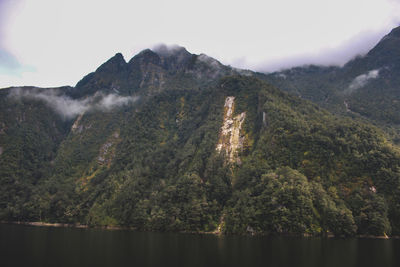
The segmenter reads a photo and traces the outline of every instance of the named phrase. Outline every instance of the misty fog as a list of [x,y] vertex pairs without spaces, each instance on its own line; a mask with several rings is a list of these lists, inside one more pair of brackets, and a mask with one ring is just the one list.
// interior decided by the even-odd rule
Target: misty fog
[[42,101],[65,119],[70,119],[80,114],[82,114],[88,111],[108,111],[114,108],[136,102],[139,97],[135,96],[122,96],[115,94],[106,94],[99,92],[85,98],[79,99],[72,99],[71,97],[67,96],[61,91],[57,89],[50,89],[40,90],[36,88],[32,89],[12,88],[9,94],[9,97],[15,99],[22,99],[20,98],[40,100]]

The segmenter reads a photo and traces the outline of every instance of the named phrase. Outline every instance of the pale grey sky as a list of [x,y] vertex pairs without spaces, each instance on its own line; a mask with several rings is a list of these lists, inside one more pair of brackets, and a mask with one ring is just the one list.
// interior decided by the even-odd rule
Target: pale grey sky
[[394,27],[400,25],[400,0],[265,0],[261,1],[209,0],[198,1],[186,0],[109,1],[95,0],[0,0],[0,87],[25,85],[48,86],[74,85],[86,74],[93,71],[101,64],[117,52],[121,52],[127,61],[142,49],[153,47],[157,43],[176,44],[186,47],[188,51],[196,54],[204,53],[234,67],[268,71],[305,64],[342,64],[356,55],[366,52]]

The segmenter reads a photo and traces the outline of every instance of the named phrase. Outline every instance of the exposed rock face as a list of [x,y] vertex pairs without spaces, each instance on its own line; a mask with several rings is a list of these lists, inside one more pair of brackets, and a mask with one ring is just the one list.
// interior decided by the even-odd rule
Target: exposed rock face
[[107,161],[106,157],[108,155],[109,151],[113,144],[112,142],[107,142],[101,147],[100,154],[98,157],[98,163],[101,164],[108,163],[108,159]]
[[114,157],[115,153],[116,145],[120,140],[120,138],[119,131],[115,131],[112,135],[107,141],[100,149],[97,159],[98,164],[103,165],[105,165],[109,167]]
[[83,114],[79,115],[77,119],[75,121],[71,128],[71,131],[74,133],[78,133],[82,132],[83,128],[83,126],[79,124],[83,116]]
[[146,65],[144,64],[140,66],[140,70],[142,74],[142,78],[139,87],[142,88],[149,87],[156,91],[161,91],[163,88],[164,83],[165,85],[165,70],[163,69],[159,66],[152,64],[148,64]]
[[234,96],[230,96],[226,98],[224,109],[224,120],[221,129],[220,137],[217,145],[216,150],[220,152],[223,151],[227,157],[227,160],[229,163],[240,162],[238,155],[239,150],[243,148],[243,143],[244,137],[240,133],[241,128],[247,114],[244,112],[234,117],[233,118],[234,108]]

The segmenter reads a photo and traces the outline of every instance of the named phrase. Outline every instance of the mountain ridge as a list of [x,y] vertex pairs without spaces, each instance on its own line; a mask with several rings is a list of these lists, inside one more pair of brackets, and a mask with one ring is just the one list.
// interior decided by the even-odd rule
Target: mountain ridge
[[[0,220],[78,223],[93,226],[112,226],[131,227],[139,230],[160,231],[221,232],[228,234],[286,234],[323,236],[388,235],[400,234],[400,149],[382,129],[356,117],[336,115],[311,102],[285,92],[260,79],[279,79],[273,76],[233,69],[205,55],[194,55],[179,47],[171,52],[161,46],[159,54],[151,50],[144,50],[126,62],[122,55],[118,53],[77,83],[77,87],[61,89],[41,89],[23,88],[15,92],[13,88],[0,91]],[[322,70],[315,66],[310,74],[330,76],[335,69]],[[299,67],[300,75],[311,71]],[[59,116],[68,110],[70,116]],[[286,74],[291,79],[288,71],[272,75]],[[294,84],[302,92],[303,85]]]
[[[398,127],[400,121],[398,116],[399,108],[398,102],[400,98],[399,92],[400,54],[400,39],[398,35],[400,31],[400,27],[397,27],[385,36],[366,55],[357,57],[347,63],[342,67],[326,67],[318,66],[298,67],[270,74],[260,77],[263,79],[286,91],[293,93],[327,108],[334,113],[348,115],[359,115],[383,126]],[[350,91],[349,89],[353,83],[358,81],[360,85],[354,90]],[[376,72],[375,76],[368,76],[368,73]]]

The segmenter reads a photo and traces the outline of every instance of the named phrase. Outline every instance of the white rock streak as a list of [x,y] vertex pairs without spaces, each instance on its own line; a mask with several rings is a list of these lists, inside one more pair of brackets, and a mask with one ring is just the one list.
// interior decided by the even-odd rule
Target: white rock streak
[[219,152],[224,151],[227,156],[229,163],[238,162],[238,150],[243,147],[243,137],[239,134],[247,113],[243,112],[233,118],[234,108],[234,96],[230,96],[226,98],[224,108],[225,109],[224,116],[224,121],[221,130],[219,141],[215,149]]

